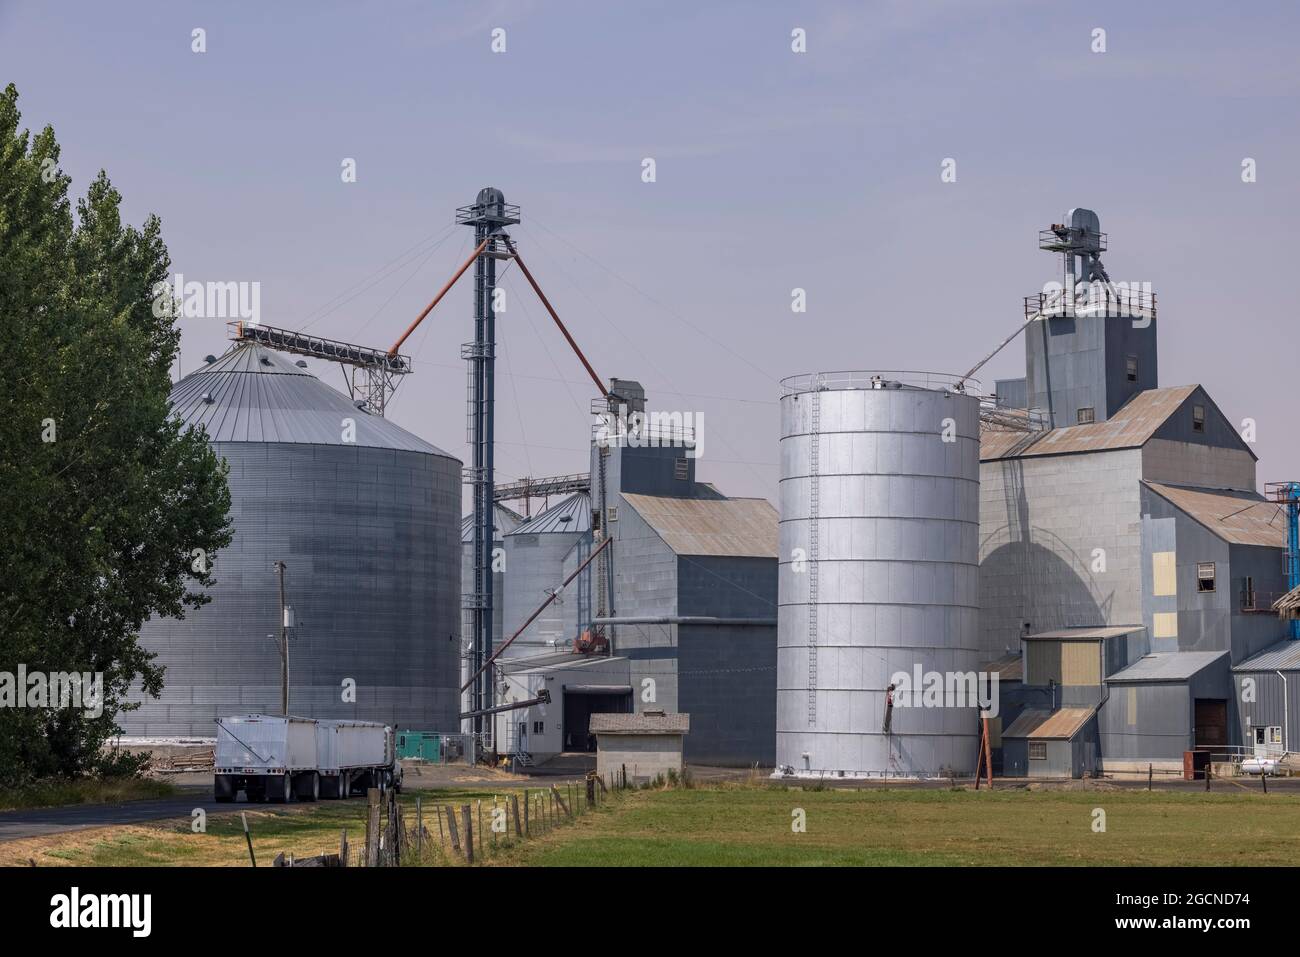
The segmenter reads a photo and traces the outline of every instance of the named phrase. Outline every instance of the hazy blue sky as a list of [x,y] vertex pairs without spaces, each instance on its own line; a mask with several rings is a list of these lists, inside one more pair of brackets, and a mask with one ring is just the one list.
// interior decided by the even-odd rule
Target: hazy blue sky
[[[450,227],[454,209],[493,184],[524,211],[516,235],[533,270],[601,374],[641,379],[655,407],[703,412],[707,445],[699,474],[731,494],[777,497],[777,380],[804,371],[880,368],[963,372],[1021,321],[1021,299],[1056,274],[1055,258],[1037,250],[1037,233],[1074,205],[1095,208],[1111,240],[1106,262],[1113,279],[1153,282],[1160,302],[1160,384],[1203,383],[1231,420],[1257,419],[1261,480],[1299,479],[1295,228],[1300,219],[1300,17],[1296,3],[1124,2],[612,3],[442,2],[0,2],[0,82],[17,82],[26,126],[54,125],[78,193],[102,166],[122,192],[132,222],[157,211],[177,269],[189,279],[261,282],[263,322],[387,347],[464,257],[470,230]],[[498,477],[585,471],[592,385],[512,268],[507,313],[499,320]],[[444,448],[465,455],[465,374],[458,347],[472,336],[468,283],[448,297],[407,346],[418,368],[398,393],[390,418]],[[223,320],[184,321],[183,370],[226,348]],[[984,381],[1024,374],[1019,340],[984,371]],[[807,289],[808,313],[791,314],[791,288]],[[792,28],[807,30],[807,54],[791,52]],[[1241,182],[1242,158],[1257,160],[1258,182]],[[343,158],[357,159],[357,183],[340,181]],[[657,160],[657,183],[641,182],[642,158]],[[940,182],[943,158],[957,159],[957,182]],[[342,385],[337,367],[311,364],[327,383]],[[207,53],[191,53],[192,29],[206,30]],[[1090,52],[1096,27],[1107,30],[1107,53]],[[506,53],[492,53],[490,32],[506,29]]]

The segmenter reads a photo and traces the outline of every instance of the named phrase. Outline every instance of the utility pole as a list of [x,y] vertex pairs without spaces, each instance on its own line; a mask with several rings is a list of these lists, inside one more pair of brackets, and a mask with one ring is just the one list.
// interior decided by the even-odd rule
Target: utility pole
[[273,563],[278,575],[280,615],[279,636],[279,648],[282,666],[281,685],[281,705],[283,715],[287,717],[289,713],[289,655],[287,631],[288,619],[288,613],[285,601],[285,590],[284,577],[286,566],[284,562],[278,560]]

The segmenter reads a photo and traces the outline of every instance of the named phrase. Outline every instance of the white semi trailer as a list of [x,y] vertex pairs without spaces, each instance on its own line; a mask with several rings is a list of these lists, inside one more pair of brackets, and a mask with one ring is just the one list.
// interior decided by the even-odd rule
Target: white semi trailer
[[401,767],[396,757],[392,728],[375,722],[318,719],[252,714],[218,719],[214,774],[214,797],[219,802],[234,801],[241,789],[250,801],[288,802],[294,799],[345,798],[357,790],[372,787],[401,789]]

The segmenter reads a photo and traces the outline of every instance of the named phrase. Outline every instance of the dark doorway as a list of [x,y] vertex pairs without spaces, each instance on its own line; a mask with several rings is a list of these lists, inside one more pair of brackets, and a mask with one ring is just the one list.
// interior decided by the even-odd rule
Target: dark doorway
[[1222,748],[1228,745],[1227,701],[1223,699],[1194,699],[1195,748]]
[[594,738],[589,732],[590,716],[597,713],[631,713],[631,691],[587,691],[566,688],[563,693],[563,750],[567,752],[592,752],[596,750]]

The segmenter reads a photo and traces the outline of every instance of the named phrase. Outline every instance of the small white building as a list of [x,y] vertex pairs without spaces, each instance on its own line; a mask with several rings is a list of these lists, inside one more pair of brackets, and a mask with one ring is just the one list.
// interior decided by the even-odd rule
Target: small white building
[[666,713],[662,711],[645,711],[637,714],[603,713],[590,715],[590,730],[597,740],[597,773],[606,781],[620,780],[625,771],[627,784],[632,785],[650,782],[661,776],[666,778],[671,773],[681,775],[683,768],[683,740],[689,729],[689,715],[684,713]]

